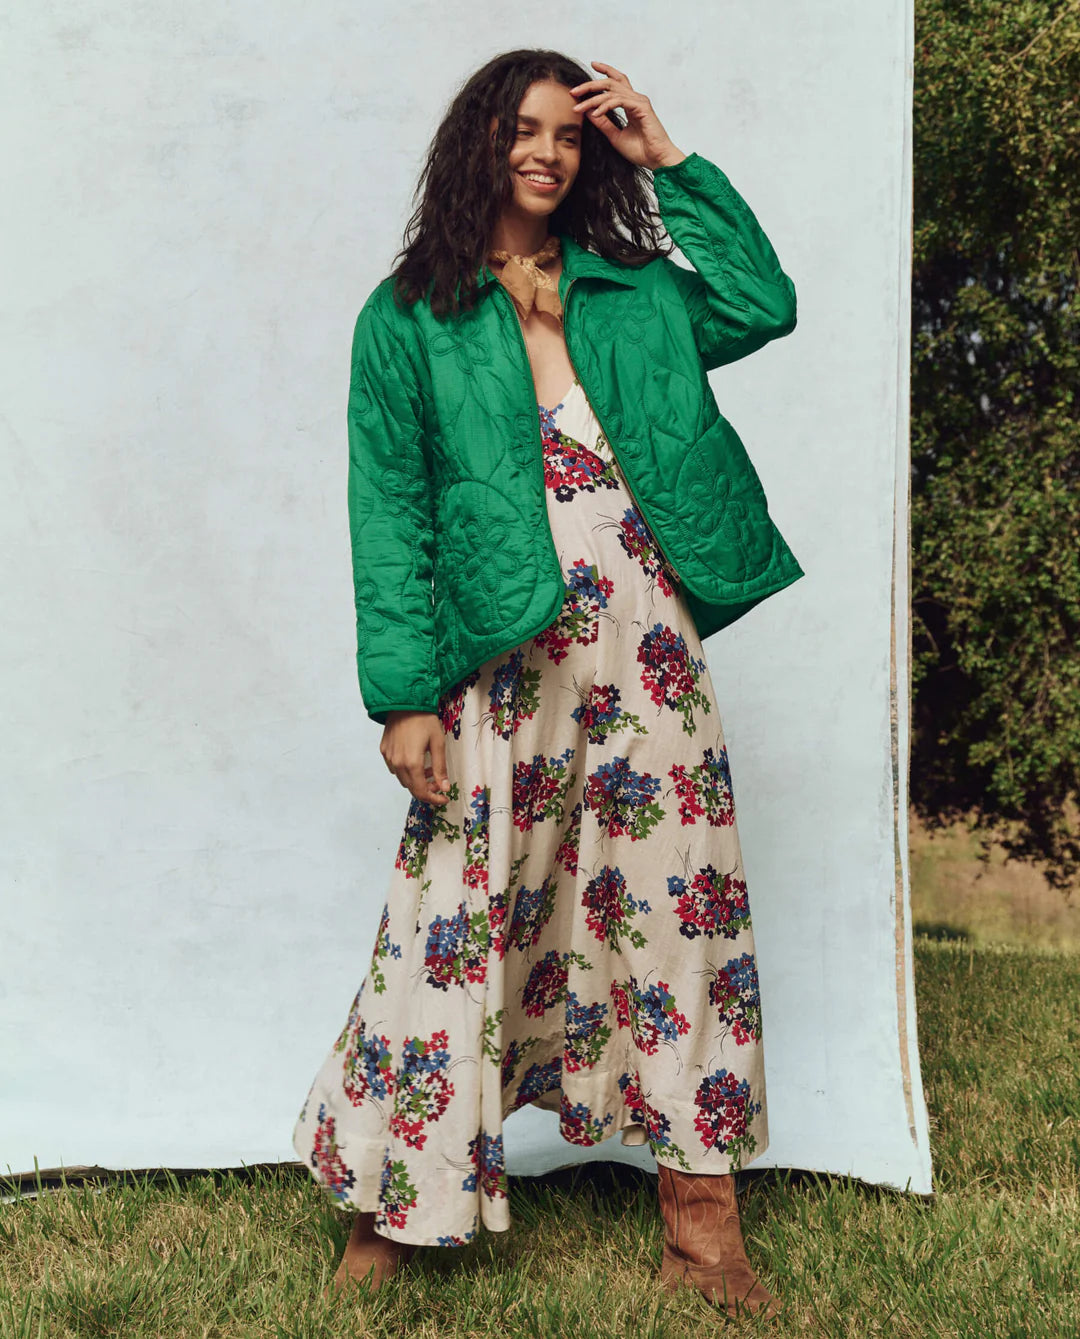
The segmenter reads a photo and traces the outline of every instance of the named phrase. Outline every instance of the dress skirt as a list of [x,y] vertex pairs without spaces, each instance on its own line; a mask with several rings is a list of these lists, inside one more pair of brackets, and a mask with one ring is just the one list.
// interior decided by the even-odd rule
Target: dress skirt
[[499,1232],[509,1227],[503,1119],[529,1102],[557,1113],[563,1139],[590,1146],[619,1133],[625,1144],[648,1144],[657,1162],[693,1173],[728,1173],[763,1153],[768,1143],[760,1001],[753,935],[726,748],[710,672],[677,576],[658,549],[578,380],[562,402],[540,410],[548,511],[566,588],[561,612],[543,632],[487,661],[445,692],[439,703],[451,789],[444,807],[411,799],[368,969],[335,1042],[314,1079],[293,1133],[295,1151],[336,1202],[375,1213],[375,1231],[388,1238],[423,1245],[465,1245],[482,1226]]

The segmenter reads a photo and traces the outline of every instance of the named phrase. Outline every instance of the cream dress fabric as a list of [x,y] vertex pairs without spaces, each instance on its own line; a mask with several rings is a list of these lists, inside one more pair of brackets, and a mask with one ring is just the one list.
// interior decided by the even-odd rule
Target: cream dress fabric
[[464,1245],[480,1230],[510,1227],[502,1122],[530,1101],[558,1114],[560,1133],[570,1143],[590,1146],[619,1133],[624,1143],[647,1143],[658,1162],[689,1172],[726,1173],[762,1154],[768,1141],[759,992],[752,927],[723,731],[707,663],[677,577],[659,551],[578,381],[558,406],[539,409],[550,525],[567,587],[557,620],[534,638],[489,660],[447,691],[439,704],[452,791],[442,808],[411,799],[369,965],[340,1033],[315,1077],[292,1136],[297,1153],[337,1202],[376,1213],[375,1229],[388,1238],[425,1245]]

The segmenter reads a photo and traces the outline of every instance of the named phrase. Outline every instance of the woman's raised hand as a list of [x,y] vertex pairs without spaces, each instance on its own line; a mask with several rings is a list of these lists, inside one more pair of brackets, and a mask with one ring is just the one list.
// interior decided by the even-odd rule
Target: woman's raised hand
[[[573,95],[592,94],[575,104],[576,109],[585,112],[591,122],[625,158],[634,163],[649,168],[674,165],[687,156],[674,145],[653,109],[649,97],[633,89],[627,76],[609,64],[594,60],[589,63],[595,68],[604,72],[604,77],[591,80],[573,87],[569,90]],[[605,113],[620,106],[626,114],[627,124],[620,128]]]
[[[388,768],[416,799],[438,805],[444,805],[449,797],[442,792],[451,788],[446,767],[445,738],[438,713],[418,711],[391,711],[387,716],[379,748]],[[430,753],[431,764],[425,768],[424,759]]]

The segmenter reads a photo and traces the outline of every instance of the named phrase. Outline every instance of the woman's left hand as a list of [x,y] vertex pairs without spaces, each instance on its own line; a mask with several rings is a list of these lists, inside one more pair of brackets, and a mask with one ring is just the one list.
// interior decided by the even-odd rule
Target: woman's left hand
[[[569,91],[574,95],[587,94],[576,106],[622,155],[630,161],[651,169],[680,162],[686,155],[674,145],[658,118],[647,96],[633,89],[627,76],[608,64],[593,59],[591,66],[606,73],[604,77],[591,80],[573,87]],[[615,107],[621,107],[626,114],[627,124],[621,128],[605,114]]]

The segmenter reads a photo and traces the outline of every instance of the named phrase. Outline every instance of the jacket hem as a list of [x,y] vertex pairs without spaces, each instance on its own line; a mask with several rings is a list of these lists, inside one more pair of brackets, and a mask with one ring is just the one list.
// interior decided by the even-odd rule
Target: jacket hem
[[558,615],[566,594],[565,584],[560,575],[557,598],[546,615],[532,630],[520,635],[515,635],[515,639],[493,649],[486,651],[460,671],[453,671],[453,677],[448,677],[448,681],[441,681],[440,698],[463,679],[489,660],[505,653],[522,644],[546,629]]
[[385,724],[388,714],[393,711],[415,711],[427,713],[434,713],[438,710],[437,706],[421,705],[413,703],[404,703],[370,708],[366,708],[368,716],[378,724]]
[[701,641],[736,622],[769,597],[795,583],[805,574],[801,569],[770,584],[768,588],[748,595],[744,599],[724,602],[704,600],[694,597],[687,602]]
[[[721,612],[725,609],[735,611],[733,616],[702,635],[707,636],[736,620],[758,603],[792,584],[806,574],[796,562],[795,571],[786,573],[764,586],[741,592],[739,597],[728,599],[718,599],[714,596],[702,596],[680,575],[682,586],[707,610]],[[558,614],[566,591],[561,587],[558,600],[546,615],[532,630],[487,650],[461,670],[453,670],[442,683],[439,694],[440,699],[461,681],[490,659],[506,654],[546,629]]]
[[704,604],[716,606],[735,605],[746,601],[766,597],[783,589],[806,574],[792,554],[790,561],[793,565],[793,569],[782,570],[780,575],[764,584],[753,581],[745,583],[742,588],[728,596],[704,592],[675,569],[684,588]]

